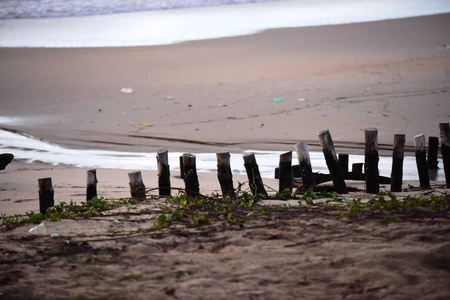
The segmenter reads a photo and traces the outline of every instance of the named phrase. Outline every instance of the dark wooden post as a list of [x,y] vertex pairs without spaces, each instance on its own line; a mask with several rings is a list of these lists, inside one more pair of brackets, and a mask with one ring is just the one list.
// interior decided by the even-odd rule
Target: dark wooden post
[[266,197],[268,195],[265,189],[260,173],[259,168],[256,161],[254,153],[247,153],[243,155],[244,164],[249,182],[249,184],[251,191],[254,196],[261,195],[265,196]]
[[146,189],[142,179],[142,176],[140,171],[129,173],[128,172],[130,182],[129,183],[130,185],[130,189],[131,197],[136,199],[139,200],[145,200],[146,198]]
[[339,154],[338,157],[339,164],[342,171],[345,177],[349,172],[349,155],[347,154]]
[[230,163],[230,152],[220,152],[216,153],[217,161],[217,174],[218,178],[221,188],[223,196],[224,197],[228,196],[235,199],[235,191],[233,185],[233,178]]
[[159,195],[170,196],[171,194],[170,170],[169,164],[168,153],[168,149],[164,148],[157,150],[157,159],[158,179]]
[[324,154],[327,166],[330,172],[334,187],[336,191],[341,194],[347,194],[348,192],[345,182],[343,174],[338,161],[331,136],[329,130],[325,129],[320,132],[318,136],[319,136],[319,140]]
[[449,123],[441,123],[439,124],[440,132],[440,136],[441,152],[444,166],[444,170],[446,181],[447,188],[450,188],[450,127]]
[[292,195],[293,183],[293,179],[291,165],[292,167],[292,151],[290,151],[280,155],[279,166],[279,193],[281,193],[285,190],[288,189]]
[[295,145],[295,149],[297,154],[299,164],[302,178],[302,183],[303,187],[306,191],[306,189],[314,188],[314,180],[310,158],[308,147],[308,145],[306,141],[301,141],[303,142],[300,142]]
[[402,191],[402,184],[403,168],[404,152],[405,138],[405,134],[394,134],[394,141],[392,159],[391,182],[390,192],[398,192]]
[[42,179],[38,179],[39,191],[39,201],[40,213],[45,214],[46,214],[48,208],[53,207],[54,205],[54,190],[52,184],[52,179],[50,178],[40,178]]
[[365,173],[366,189],[367,193],[379,193],[379,176],[378,163],[379,159],[378,150],[377,129],[373,128],[366,128],[365,131],[365,165],[364,163]]
[[414,143],[416,162],[419,176],[420,186],[422,188],[429,188],[430,184],[428,170],[427,166],[426,155],[425,138],[424,134],[419,134],[421,135],[416,135],[414,138]]
[[437,170],[438,168],[438,151],[439,143],[439,139],[440,138],[431,136],[429,137],[428,148],[428,158],[427,163],[428,169],[433,170]]
[[186,195],[188,196],[195,197],[199,195],[199,184],[196,167],[196,156],[192,154],[186,153],[187,154],[183,154],[183,158],[184,176],[183,174],[185,185]]
[[180,178],[183,179],[184,179],[184,171],[183,160],[183,156],[181,156],[179,157],[180,171]]
[[352,166],[352,173],[355,174],[363,174],[362,170],[363,170],[364,163],[353,163]]
[[87,173],[87,183],[86,200],[88,201],[95,197],[97,197],[97,183],[98,183],[96,175],[96,170],[94,169],[92,170],[88,170]]

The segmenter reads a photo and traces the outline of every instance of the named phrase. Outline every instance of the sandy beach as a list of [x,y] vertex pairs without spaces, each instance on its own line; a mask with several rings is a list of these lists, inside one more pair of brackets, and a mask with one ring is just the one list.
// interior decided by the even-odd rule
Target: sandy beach
[[[438,123],[450,121],[449,89],[450,85],[450,13],[432,16],[342,25],[271,30],[248,36],[189,42],[165,46],[109,48],[0,48],[0,85],[1,127],[22,132],[68,148],[152,152],[162,147],[181,152],[243,151],[249,149],[290,151],[299,140],[308,141],[311,150],[320,150],[317,133],[329,127],[337,151],[353,154],[364,154],[364,128],[377,127],[380,153],[390,155],[394,133],[406,133],[406,152],[412,155],[414,135],[439,136]],[[183,222],[161,229],[152,227],[166,202],[161,198],[139,206],[135,215],[120,208],[103,217],[47,222],[48,235],[30,237],[27,230],[37,224],[28,224],[0,233],[0,299],[379,299],[445,299],[450,297],[449,265],[450,229],[448,208],[439,212],[421,211],[398,215],[400,221],[385,225],[379,212],[370,212],[353,219],[342,217],[335,208],[316,206],[298,206],[297,201],[265,203],[272,213],[244,222],[231,223],[218,216],[211,224],[192,229]],[[85,201],[86,169],[60,165],[56,166],[15,160],[0,173],[0,212],[8,216],[38,210],[37,178],[52,177],[57,201]],[[128,170],[100,169],[98,173],[99,195],[109,199],[129,198]],[[398,197],[429,197],[432,193],[448,199],[448,190],[440,183],[432,182],[432,190],[419,190],[417,182],[404,182],[404,190]],[[200,192],[210,195],[221,192],[216,173],[200,173]],[[363,183],[351,182],[356,189],[345,197],[367,201],[376,195],[365,194]],[[157,173],[145,170],[142,175],[147,188],[157,188]],[[172,186],[183,188],[185,183],[172,171]],[[266,184],[276,190],[279,181],[265,178]],[[246,175],[234,175],[235,184],[246,181]],[[61,237],[53,240],[48,234],[58,232]],[[121,88],[132,88],[132,93],[122,93]],[[389,185],[383,185],[380,190],[389,191]]]

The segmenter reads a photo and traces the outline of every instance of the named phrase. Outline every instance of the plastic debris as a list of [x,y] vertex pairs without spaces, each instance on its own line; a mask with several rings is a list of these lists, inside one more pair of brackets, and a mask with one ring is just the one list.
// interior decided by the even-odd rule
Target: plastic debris
[[273,100],[272,98],[273,102],[281,102],[284,100],[281,98],[273,98]]
[[302,102],[307,100],[303,98],[299,98],[298,101]]
[[128,87],[126,88],[122,88],[121,91],[122,93],[129,94],[133,93],[134,91],[132,87]]
[[53,233],[49,236],[51,236],[51,238],[60,238],[60,234],[58,233]]
[[29,233],[35,235],[45,235],[47,234],[45,224],[43,221],[42,223],[34,227],[29,230]]
[[163,99],[165,100],[174,100],[174,97],[172,96],[168,96]]
[[136,124],[143,126],[151,127],[153,125],[150,123],[143,122],[139,122]]

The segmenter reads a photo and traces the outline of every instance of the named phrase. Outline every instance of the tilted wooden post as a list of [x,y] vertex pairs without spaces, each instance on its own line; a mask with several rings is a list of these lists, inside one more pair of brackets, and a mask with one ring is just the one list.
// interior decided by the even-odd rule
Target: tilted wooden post
[[405,134],[394,134],[394,141],[392,159],[391,182],[390,192],[398,192],[402,191],[403,164],[404,156]]
[[306,190],[312,188],[314,188],[314,184],[315,184],[313,175],[312,170],[311,162],[308,147],[307,141],[303,141],[296,144],[295,147],[301,172],[303,189],[304,188]]
[[95,169],[91,170],[88,170],[87,173],[87,183],[86,196],[86,200],[88,201],[95,197],[97,197],[97,183],[98,183]]
[[348,190],[346,186],[342,170],[341,170],[330,133],[328,129],[320,131],[319,135],[319,140],[325,157],[326,163],[330,173],[333,183],[335,189],[337,193],[343,194],[347,194]]
[[265,196],[266,197],[268,195],[265,189],[260,173],[259,168],[256,161],[254,153],[247,153],[243,155],[244,164],[249,182],[249,184],[251,191],[254,196],[261,195]]
[[377,129],[373,128],[366,128],[365,131],[365,164],[364,166],[365,170],[366,192],[369,193],[379,193],[379,177],[378,160],[379,162],[378,148]]
[[196,156],[192,154],[186,153],[187,154],[183,154],[183,160],[184,174],[183,174],[185,185],[186,195],[188,196],[195,197],[199,195],[199,184],[196,167]]
[[146,189],[142,179],[142,176],[140,171],[136,171],[138,172],[134,172],[128,173],[129,176],[129,180],[131,197],[136,199],[139,200],[145,200],[146,198]]
[[414,139],[415,157],[419,176],[420,186],[422,188],[429,188],[430,186],[429,176],[428,171],[426,158],[425,135],[423,135],[425,134],[415,135]]
[[345,177],[349,172],[349,155],[347,154],[339,154],[338,157],[339,164],[342,171]]
[[230,196],[228,197],[235,198],[235,190],[233,186],[233,178],[230,163],[230,152],[220,152],[216,153],[217,161],[217,174],[218,178],[221,188],[223,197]]
[[54,205],[54,190],[52,184],[52,179],[50,178],[40,178],[42,179],[38,179],[39,191],[39,201],[40,213],[45,214],[46,214],[48,208],[53,207]]
[[450,127],[449,123],[441,123],[439,124],[440,132],[440,137],[441,151],[444,167],[444,171],[446,180],[446,184],[447,188],[450,188]]
[[293,183],[293,179],[291,165],[292,167],[292,151],[290,151],[280,155],[279,166],[279,193],[281,193],[285,190],[288,189],[292,195]]
[[169,164],[168,153],[168,149],[164,148],[157,150],[157,157],[158,181],[159,195],[168,196],[172,195],[171,194],[170,170]]
[[428,156],[427,163],[428,169],[433,170],[437,170],[438,168],[438,152],[439,142],[439,138],[437,137],[430,136],[428,141]]

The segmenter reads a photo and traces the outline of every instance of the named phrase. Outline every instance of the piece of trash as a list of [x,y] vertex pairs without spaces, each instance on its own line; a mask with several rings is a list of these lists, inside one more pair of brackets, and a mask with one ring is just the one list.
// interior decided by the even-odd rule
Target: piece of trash
[[127,88],[123,88],[122,87],[121,92],[126,94],[130,94],[134,92],[133,88],[129,87]]
[[51,236],[51,238],[60,238],[60,234],[58,233],[52,233]]
[[303,98],[299,98],[298,101],[302,102],[307,100]]
[[136,124],[143,126],[151,127],[153,125],[151,123],[139,122]]
[[115,223],[121,223],[119,222],[121,221],[117,220],[112,221]]
[[273,100],[272,98],[273,102],[281,102],[284,100],[281,98],[273,98]]
[[337,97],[336,100],[343,100],[347,98],[348,97],[341,96],[339,97]]
[[367,113],[371,113],[371,110],[367,110]]
[[171,96],[168,96],[163,99],[165,100],[172,100],[175,98]]
[[44,222],[42,222],[42,223],[34,227],[29,230],[29,233],[35,235],[45,235],[47,234],[46,229]]

